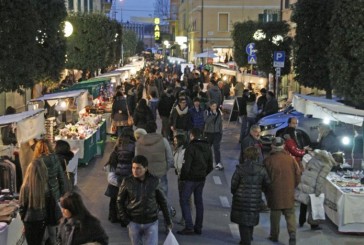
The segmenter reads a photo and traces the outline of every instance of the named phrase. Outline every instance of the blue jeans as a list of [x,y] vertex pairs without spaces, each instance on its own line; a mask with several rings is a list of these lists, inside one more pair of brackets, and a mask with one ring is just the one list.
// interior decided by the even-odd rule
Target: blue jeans
[[[195,181],[181,181],[181,189],[180,204],[182,212],[182,215],[185,221],[185,227],[188,229],[193,229],[201,231],[202,227],[203,219],[203,215],[204,211],[202,193],[203,195],[203,188],[206,181],[193,182]],[[195,225],[193,225],[192,217],[191,213],[190,198],[193,192],[194,196],[194,201],[196,209],[196,214]]]
[[129,236],[132,245],[144,245],[142,244],[149,245],[157,245],[158,243],[158,220],[154,221],[156,222],[145,224],[140,224],[132,222],[131,221],[128,225]]

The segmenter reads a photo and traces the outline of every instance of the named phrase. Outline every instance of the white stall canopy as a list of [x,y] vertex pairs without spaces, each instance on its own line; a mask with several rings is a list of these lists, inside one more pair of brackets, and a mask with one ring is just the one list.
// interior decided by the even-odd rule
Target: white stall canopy
[[309,114],[316,118],[320,118],[324,120],[338,121],[358,126],[362,126],[364,119],[364,110],[360,110],[346,105],[337,101],[320,97],[310,96],[298,94],[293,95],[293,105],[296,110],[307,115]]
[[46,94],[41,97],[36,98],[29,101],[29,104],[33,104],[38,102],[41,101],[46,101],[52,106],[59,102],[60,100],[70,98],[74,98],[75,100],[75,105],[77,105],[77,112],[78,112],[83,109],[88,105],[88,91],[86,90],[75,90],[73,91],[68,91],[56,93],[48,94]]
[[16,124],[17,131],[16,129],[17,140],[19,143],[23,143],[31,139],[37,138],[42,135],[45,131],[44,124],[44,109],[37,109],[37,110],[21,112],[16,114],[6,115],[0,117],[0,126],[10,124]]

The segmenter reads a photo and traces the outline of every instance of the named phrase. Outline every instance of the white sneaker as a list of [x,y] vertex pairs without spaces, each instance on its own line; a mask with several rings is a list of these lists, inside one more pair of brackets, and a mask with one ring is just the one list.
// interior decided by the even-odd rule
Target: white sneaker
[[216,170],[220,170],[220,171],[224,169],[224,167],[221,163],[217,163],[219,164],[216,164],[215,168]]

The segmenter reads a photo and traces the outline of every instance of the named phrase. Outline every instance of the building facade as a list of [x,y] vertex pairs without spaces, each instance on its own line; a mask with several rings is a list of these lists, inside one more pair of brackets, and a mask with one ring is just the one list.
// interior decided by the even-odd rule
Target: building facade
[[65,3],[66,7],[69,12],[102,12],[107,13],[110,11],[111,3],[112,5],[112,0],[66,0]]
[[242,22],[250,20],[257,21],[275,21],[280,20],[281,0],[229,0],[179,0],[178,13],[178,26],[177,28],[179,36],[187,36],[188,42],[187,44],[189,52],[188,60],[193,60],[196,54],[208,51],[214,51],[219,57],[219,61],[224,61],[226,56],[231,57],[232,55],[233,40],[231,38],[231,33],[234,23],[238,22]]

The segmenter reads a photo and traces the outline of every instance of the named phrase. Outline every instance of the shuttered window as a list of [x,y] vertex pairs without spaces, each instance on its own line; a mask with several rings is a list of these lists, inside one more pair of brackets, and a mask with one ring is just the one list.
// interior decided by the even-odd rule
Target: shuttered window
[[218,31],[229,31],[228,22],[229,17],[228,13],[219,13],[219,27]]

